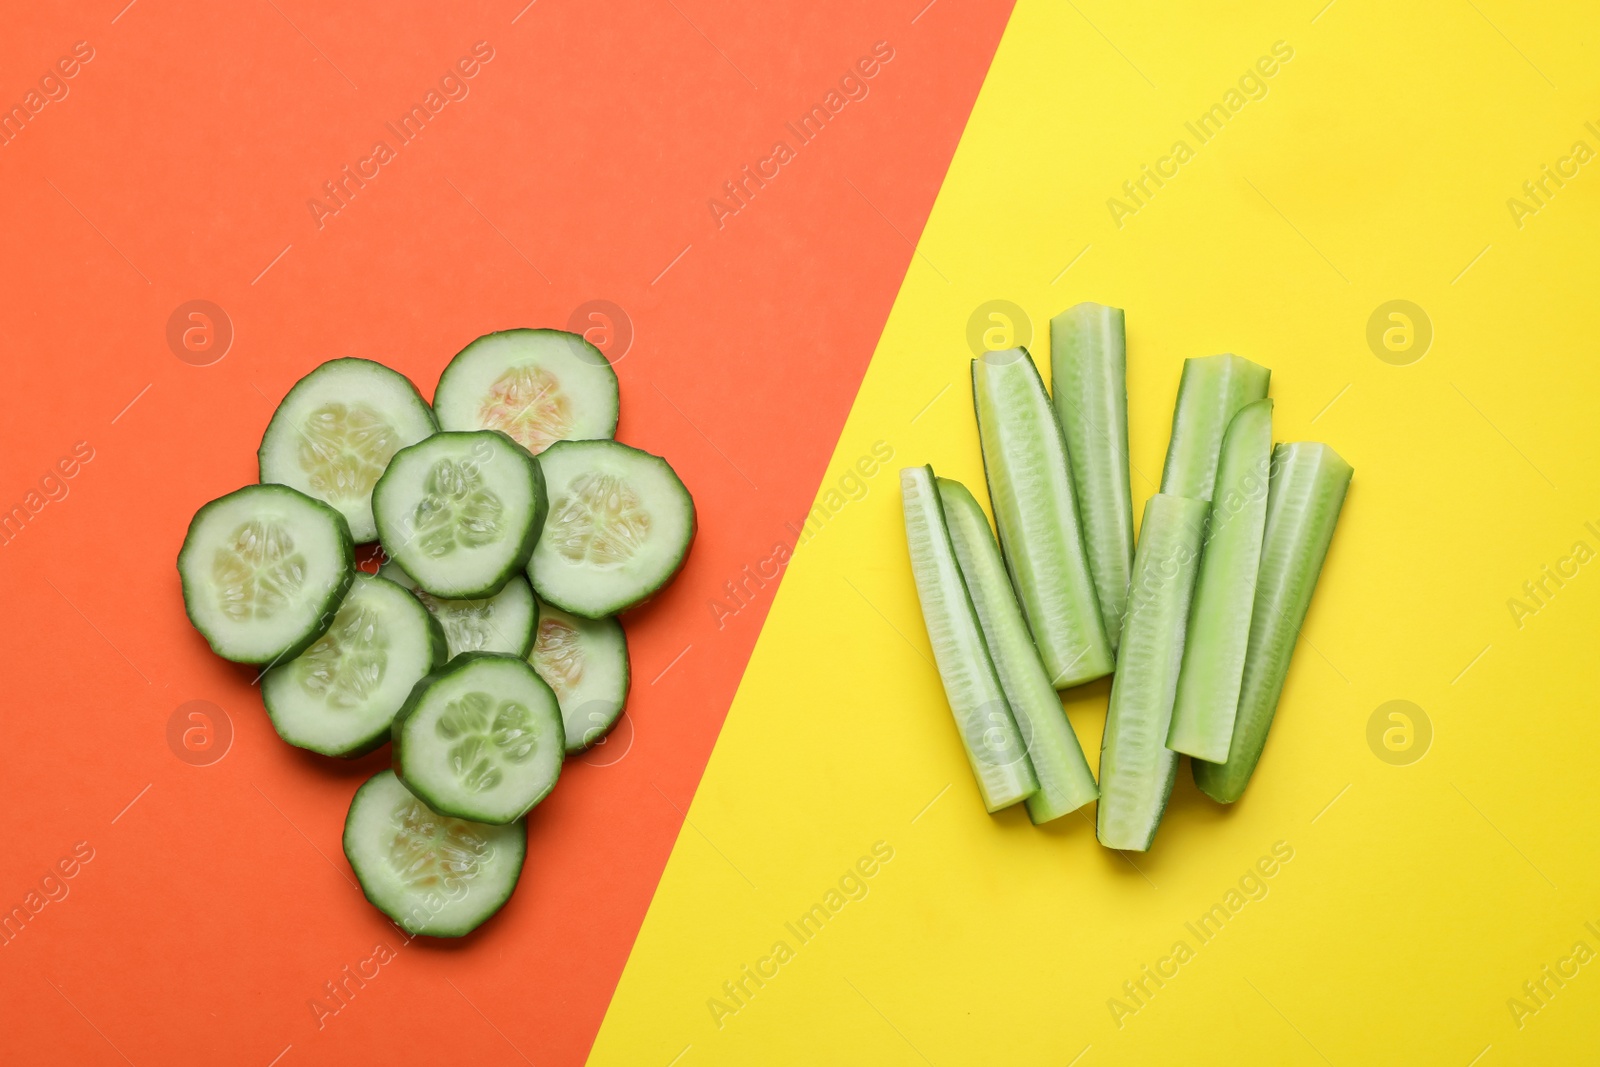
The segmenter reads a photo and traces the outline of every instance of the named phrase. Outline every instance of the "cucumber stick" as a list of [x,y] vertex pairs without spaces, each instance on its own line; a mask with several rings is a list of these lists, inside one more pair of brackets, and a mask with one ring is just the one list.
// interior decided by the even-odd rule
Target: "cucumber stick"
[[1113,680],[1101,753],[1097,837],[1105,847],[1143,851],[1149,849],[1171,793],[1179,756],[1165,746],[1182,657],[1191,597],[1208,503],[1196,498],[1157,494],[1147,502],[1137,548],[1117,672]]
[[903,506],[912,571],[932,649],[949,704],[987,811],[994,812],[1028,798],[1038,790],[1039,784],[990,655],[957,560],[931,467],[914,467],[901,470]]
[[1110,674],[1114,665],[1079,524],[1065,441],[1036,366],[1024,348],[989,352],[972,362],[974,402],[988,488],[1008,570],[1029,627],[1053,686],[1062,689]]
[[1201,791],[1221,803],[1233,803],[1243,794],[1262,752],[1284,683],[1289,664],[1346,495],[1353,468],[1330,448],[1317,442],[1281,443],[1274,451],[1263,542],[1238,706],[1226,763],[1194,762],[1194,777]]
[[1051,382],[1053,403],[1066,443],[1078,513],[1104,628],[1113,653],[1117,650],[1134,556],[1134,533],[1129,467],[1124,310],[1086,302],[1068,309],[1051,320]]
[[1025,803],[1031,820],[1038,824],[1066,815],[1095,799],[1099,793],[1086,759],[1035,649],[1013,592],[988,521],[972,493],[958,481],[937,479],[938,492],[958,563],[1003,690],[1021,732],[1040,787]]
[[1224,437],[1192,605],[1182,667],[1167,744],[1175,751],[1220,764],[1228,756],[1250,630],[1252,609],[1266,517],[1271,445],[1272,400],[1264,398],[1245,405],[1232,419]]
[[1266,396],[1271,370],[1235,355],[1224,355],[1185,359],[1161,485],[1162,493],[1210,500],[1215,484],[1221,441],[1234,415],[1246,404]]

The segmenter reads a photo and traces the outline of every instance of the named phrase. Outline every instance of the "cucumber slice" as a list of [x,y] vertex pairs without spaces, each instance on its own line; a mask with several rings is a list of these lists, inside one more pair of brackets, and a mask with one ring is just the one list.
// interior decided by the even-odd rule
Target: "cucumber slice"
[[1260,758],[1285,681],[1292,654],[1334,532],[1353,470],[1332,448],[1317,442],[1279,444],[1274,450],[1263,541],[1238,706],[1226,763],[1193,762],[1194,777],[1201,791],[1221,803],[1232,803],[1240,798]]
[[1161,493],[1209,500],[1214,489],[1222,438],[1232,418],[1246,404],[1266,396],[1271,370],[1235,355],[1223,355],[1185,359],[1161,485]]
[[1001,555],[983,511],[969,490],[959,482],[939,477],[935,483],[961,574],[1006,698],[1025,743],[1040,788],[1025,801],[1030,818],[1036,825],[1063,816],[1096,799],[1098,792],[1091,770],[1035,649],[1009,581]]
[[986,809],[991,813],[1031,797],[1040,788],[1024,741],[1005,696],[959,566],[931,467],[914,467],[901,470],[903,506],[912,570],[926,627],[946,696]]
[[527,568],[535,591],[541,600],[576,615],[596,619],[617,614],[642,602],[664,587],[684,564],[697,524],[693,499],[668,463],[661,457],[612,441],[557,441],[538,459],[550,489],[550,519]]
[[1158,494],[1147,501],[1138,541],[1118,668],[1112,685],[1101,753],[1097,838],[1106,848],[1148,851],[1170,796],[1179,757],[1165,746],[1184,646],[1185,632],[1208,506],[1205,500]]
[[202,506],[192,520],[177,560],[187,616],[219,656],[238,662],[262,665],[293,657],[311,645],[327,629],[354,576],[353,544],[346,520],[338,511],[285,485],[267,484],[245,487]]
[[1085,302],[1068,309],[1051,320],[1052,399],[1066,443],[1078,513],[1104,628],[1113,654],[1118,648],[1134,553],[1134,533],[1129,464],[1124,310]]
[[514,329],[481,336],[455,356],[442,374],[435,392],[435,411],[444,430],[492,429],[505,432],[535,455],[555,441],[613,438],[619,414],[618,377],[602,353],[580,335],[549,329]]
[[460,937],[477,928],[503,906],[517,885],[526,853],[526,826],[522,821],[503,826],[486,825],[438,815],[411,793],[389,769],[364,782],[353,797],[343,833],[343,849],[367,899],[411,936]]
[[1084,547],[1064,439],[1038,371],[1025,348],[989,352],[972,362],[974,403],[987,481],[1005,560],[1023,612],[1054,688],[1062,689],[1110,674],[1114,665]]
[[396,454],[374,489],[373,502],[380,537],[389,557],[425,591],[447,599],[478,599],[494,596],[526,565],[545,519],[547,504],[544,480],[539,463],[511,439],[495,431],[439,433]]
[[547,604],[541,604],[536,641],[528,660],[556,694],[563,718],[566,753],[571,754],[590,748],[612,730],[623,712],[631,681],[630,663],[624,628],[616,618],[593,620],[576,616]]
[[438,813],[500,826],[521,818],[551,791],[558,778],[565,746],[561,714],[556,695],[523,658],[494,653],[475,652],[462,654],[418,683],[393,723],[395,769],[406,786]]
[[378,574],[410,590],[442,627],[447,644],[447,660],[463,652],[484,651],[527,657],[533,645],[540,610],[524,575],[515,575],[492,597],[477,599],[442,599],[423,590],[392,559],[380,566]]
[[1224,438],[1190,614],[1189,625],[1167,746],[1175,751],[1215,763],[1226,760],[1230,746],[1247,645],[1266,514],[1270,462],[1273,400],[1263,399],[1246,404],[1231,421]]
[[292,745],[330,756],[356,756],[375,749],[387,739],[394,718],[417,681],[446,662],[444,633],[426,609],[402,587],[386,579],[357,573],[327,632],[297,657],[268,670],[261,681],[265,707],[279,736]]
[[261,482],[286,484],[335,507],[345,516],[356,543],[371,542],[378,536],[371,505],[372,488],[396,451],[438,432],[432,410],[407,378],[386,366],[366,359],[343,358],[325,362],[298,381],[279,404],[262,438],[258,456]]

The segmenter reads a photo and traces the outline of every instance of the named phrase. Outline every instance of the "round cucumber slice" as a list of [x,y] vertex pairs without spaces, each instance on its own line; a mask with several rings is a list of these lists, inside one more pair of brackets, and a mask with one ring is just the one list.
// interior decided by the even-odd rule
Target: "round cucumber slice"
[[435,409],[445,430],[493,429],[505,432],[536,455],[557,440],[612,438],[620,414],[617,375],[601,352],[581,336],[552,329],[514,329],[481,336],[456,355],[441,376],[435,394]]
[[540,466],[528,452],[505,435],[494,431],[444,432],[397,452],[374,489],[373,502],[379,535],[389,557],[427,593],[448,599],[476,599],[494,596],[527,564],[546,516],[546,489]]
[[343,834],[343,848],[368,900],[412,936],[460,937],[474,930],[503,906],[517,885],[526,853],[526,828],[522,821],[503,826],[491,826],[439,815],[406,789],[392,771],[384,770],[360,786],[352,799]]
[[539,614],[538,604],[524,575],[514,575],[498,593],[491,597],[479,599],[442,599],[424,591],[392,560],[381,565],[378,575],[409,589],[442,626],[450,659],[463,652],[480,651],[495,652],[526,657],[533,647]]
[[194,516],[177,559],[188,617],[218,655],[240,663],[265,664],[293,657],[311,645],[328,628],[354,576],[353,544],[347,522],[338,511],[285,485],[250,485],[206,504]]
[[562,714],[567,754],[578,753],[596,744],[615,726],[623,711],[631,682],[630,663],[623,625],[615,618],[593,620],[576,616],[546,604],[541,604],[536,640],[528,661],[556,694]]
[[371,506],[372,488],[396,452],[435,433],[438,427],[431,409],[408,379],[390,368],[366,359],[342,358],[325,362],[297,382],[283,399],[266,429],[258,453],[261,482],[286,484],[333,506],[345,516],[356,543],[370,542],[378,537]]
[[693,499],[665,459],[614,441],[563,441],[551,446],[540,458],[551,500],[550,517],[528,567],[534,590],[543,601],[584,618],[600,619],[639,604],[666,585],[683,565],[697,526]]
[[394,718],[417,682],[446,661],[445,633],[416,597],[392,581],[358,573],[327,631],[297,657],[271,668],[262,679],[263,700],[276,731],[290,744],[329,756],[356,756],[376,748],[388,737]]
[[436,811],[459,818],[499,825],[521,818],[551,791],[559,775],[566,744],[557,696],[524,659],[495,653],[464,653],[417,685],[393,724],[396,771],[408,788]]

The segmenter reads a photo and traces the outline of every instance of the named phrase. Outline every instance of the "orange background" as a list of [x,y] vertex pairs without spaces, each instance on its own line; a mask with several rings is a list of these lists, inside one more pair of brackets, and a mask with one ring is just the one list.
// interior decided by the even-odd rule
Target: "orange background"
[[[9,9],[0,36],[0,103],[19,102],[58,58],[86,40],[96,54],[0,154],[0,300],[5,326],[0,376],[0,507],[18,503],[81,440],[95,455],[0,553],[10,623],[0,656],[5,702],[0,784],[11,825],[0,859],[0,909],[20,905],[51,866],[85,840],[95,856],[0,954],[0,1062],[94,1064],[411,1062],[444,1055],[480,1063],[578,1063],[588,1051],[771,599],[771,585],[719,630],[709,601],[802,519],[816,488],[1010,9],[1006,3],[814,3],[793,11],[691,0],[423,5],[347,4],[332,12],[295,0],[223,6],[108,2]],[[430,391],[448,357],[479,333],[518,325],[564,325],[575,306],[600,297],[624,307],[636,336],[621,362],[622,439],[668,456],[696,496],[701,531],[685,572],[656,603],[627,620],[635,674],[620,762],[572,766],[532,819],[523,883],[504,913],[464,943],[407,945],[355,889],[338,841],[350,793],[388,754],[341,765],[290,749],[272,734],[247,670],[214,659],[184,618],[172,559],[198,505],[255,478],[254,450],[278,397],[321,360],[346,355],[381,359]],[[880,39],[895,50],[869,88],[719,231],[706,202],[777,139]],[[495,57],[344,209],[318,227],[305,203],[371,144],[480,40]],[[178,360],[165,341],[168,315],[192,298],[219,303],[236,333],[226,357],[203,368]],[[220,705],[235,731],[228,755],[209,767],[188,766],[167,747],[167,720],[190,699]],[[308,1002],[382,941],[399,953],[320,1030]]]

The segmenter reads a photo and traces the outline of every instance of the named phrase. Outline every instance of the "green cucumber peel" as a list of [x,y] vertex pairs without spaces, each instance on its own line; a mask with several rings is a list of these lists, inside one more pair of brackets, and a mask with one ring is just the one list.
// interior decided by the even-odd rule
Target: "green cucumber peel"
[[1025,348],[989,352],[972,362],[973,397],[986,478],[1006,565],[1030,630],[1055,689],[1063,689],[1107,675],[1114,669],[1114,659],[1104,626],[1080,526],[1065,441],[1038,370]]
[[1232,419],[1224,436],[1191,611],[1183,662],[1167,745],[1175,751],[1217,764],[1227,760],[1239,699],[1266,518],[1270,468],[1273,400],[1263,399],[1246,404]]
[[1241,797],[1260,759],[1283,689],[1295,644],[1310,604],[1339,517],[1353,471],[1349,464],[1324,443],[1300,442],[1277,445],[1273,454],[1263,542],[1238,705],[1226,762],[1193,761],[1194,780],[1202,792],[1221,803],[1233,803]]
[[1150,848],[1174,784],[1179,756],[1166,746],[1208,505],[1203,499],[1156,494],[1147,502],[1138,542],[1118,668],[1112,684],[1101,754],[1097,837],[1102,845],[1114,849],[1144,851]]
[[956,557],[1001,685],[1023,739],[1040,788],[1025,801],[1028,814],[1036,825],[1076,811],[1099,796],[1094,777],[1030,636],[986,516],[970,491],[958,482],[940,477],[936,484]]
[[912,570],[928,636],[951,711],[987,810],[993,812],[1025,800],[1040,787],[988,650],[955,553],[931,467],[914,467],[901,470],[903,508]]
[[1122,309],[1085,301],[1051,319],[1051,396],[1066,443],[1079,519],[1107,640],[1113,653],[1118,649],[1134,554],[1134,532],[1129,463],[1126,370],[1125,317]]

